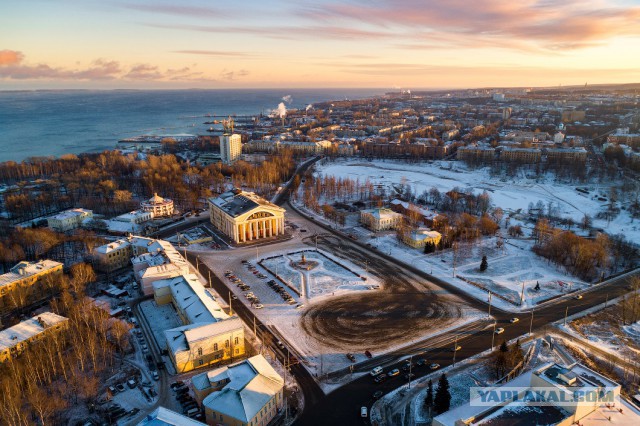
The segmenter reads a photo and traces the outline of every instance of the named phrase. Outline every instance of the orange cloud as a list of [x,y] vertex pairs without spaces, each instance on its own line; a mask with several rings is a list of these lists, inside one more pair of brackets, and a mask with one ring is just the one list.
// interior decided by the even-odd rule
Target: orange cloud
[[9,50],[0,50],[0,66],[19,64],[23,60],[24,56],[21,52],[17,51]]

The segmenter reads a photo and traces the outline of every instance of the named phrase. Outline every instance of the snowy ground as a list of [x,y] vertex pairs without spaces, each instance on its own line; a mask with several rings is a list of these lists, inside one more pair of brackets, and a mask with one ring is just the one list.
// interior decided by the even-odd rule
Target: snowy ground
[[551,202],[558,206],[561,217],[571,217],[577,224],[586,213],[594,218],[593,227],[604,229],[609,234],[624,234],[629,241],[640,240],[640,223],[632,220],[626,210],[621,210],[620,214],[609,223],[605,220],[595,219],[597,213],[604,210],[609,201],[598,200],[596,195],[608,197],[610,185],[604,184],[580,184],[579,187],[588,189],[590,194],[584,194],[576,191],[576,186],[556,182],[551,175],[537,180],[521,171],[518,177],[508,179],[491,176],[488,168],[471,170],[463,162],[446,162],[442,161],[408,164],[404,162],[376,160],[370,162],[354,159],[347,159],[315,165],[319,174],[345,178],[358,179],[362,184],[368,180],[375,186],[382,185],[389,194],[393,193],[393,185],[398,185],[404,182],[411,187],[413,193],[419,195],[433,187],[437,188],[440,192],[446,192],[456,187],[463,189],[472,188],[476,194],[486,190],[490,195],[493,205],[514,212],[520,209],[526,211],[531,201],[534,205],[540,200],[546,205]]
[[[344,261],[334,260],[327,252],[312,250],[303,250],[267,258],[261,261],[261,265],[269,271],[272,276],[278,276],[285,281],[300,294],[302,298],[308,300],[315,297],[349,291],[365,291],[379,288],[379,283],[374,279],[363,277],[356,273],[348,266],[344,265]],[[301,256],[305,255],[306,263],[312,268],[308,271],[294,265],[301,263]]]
[[[384,396],[372,409],[372,418],[379,418],[383,410],[387,419],[400,417],[404,419],[404,424],[426,425],[430,423],[429,414],[424,405],[427,389],[427,384],[430,379],[433,383],[434,395],[437,388],[437,381],[442,373],[446,373],[449,383],[452,397],[450,409],[455,408],[468,402],[470,395],[469,388],[477,386],[492,386],[495,382],[495,377],[487,351],[460,363],[455,367],[448,367],[444,369],[423,377],[415,381],[410,390],[406,385]],[[554,350],[550,350],[548,346],[539,339],[523,345],[523,350],[527,351],[532,344],[534,348],[534,354],[528,368],[534,368],[550,362],[562,363],[562,359]]]
[[[328,373],[345,368],[353,364],[344,356],[348,352],[353,352],[357,363],[366,360],[365,355],[351,347],[336,348],[335,342],[326,341],[306,333],[301,326],[301,319],[306,310],[319,303],[323,303],[348,294],[364,294],[384,291],[384,286],[362,266],[323,251],[330,258],[336,262],[324,262],[321,270],[328,278],[321,280],[312,280],[310,293],[312,297],[306,301],[288,287],[282,286],[297,302],[306,305],[301,309],[296,309],[296,305],[287,305],[279,295],[267,285],[266,281],[275,278],[271,272],[256,263],[261,260],[303,250],[311,250],[310,245],[301,242],[314,232],[313,226],[306,221],[303,226],[309,232],[301,233],[300,228],[295,232],[292,239],[275,244],[258,247],[244,247],[222,252],[189,250],[199,255],[200,261],[206,263],[221,275],[225,270],[230,270],[245,283],[251,286],[250,291],[256,295],[264,307],[260,309],[253,308],[253,313],[287,343],[292,351],[311,373],[320,377]],[[476,321],[485,315],[473,309],[464,307],[459,316],[448,321],[437,330],[438,333]],[[419,341],[436,334],[433,329],[426,329],[422,335],[414,334],[412,338],[394,342],[383,349],[376,351],[375,355],[379,355]],[[336,281],[329,277],[344,275],[351,279],[358,276],[367,276],[366,287],[378,285],[379,289],[362,291],[364,287],[351,288],[343,287],[343,277]],[[241,289],[225,278],[221,277],[237,299],[232,303],[244,303],[251,306]],[[266,275],[267,279],[260,279],[240,262],[247,259],[261,272]],[[278,274],[282,275],[285,266],[278,262]],[[319,285],[322,292],[313,292],[314,285]],[[275,269],[275,265],[271,265],[269,269]]]

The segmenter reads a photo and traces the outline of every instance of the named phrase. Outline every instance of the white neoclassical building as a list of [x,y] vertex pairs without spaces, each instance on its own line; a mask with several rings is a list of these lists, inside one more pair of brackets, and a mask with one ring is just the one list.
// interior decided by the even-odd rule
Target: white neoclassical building
[[223,193],[218,197],[209,199],[210,220],[213,225],[236,243],[243,243],[255,240],[273,237],[284,234],[285,223],[284,214],[286,210],[252,193],[236,189]]
[[149,199],[145,201],[141,202],[141,209],[146,212],[150,212],[153,213],[153,217],[171,216],[174,211],[174,205],[173,200],[169,199],[163,198],[154,193],[154,196]]

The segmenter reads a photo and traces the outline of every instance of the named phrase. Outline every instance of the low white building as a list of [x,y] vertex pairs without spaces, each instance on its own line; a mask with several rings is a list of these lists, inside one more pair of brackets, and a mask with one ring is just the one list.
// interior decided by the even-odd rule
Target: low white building
[[165,217],[173,215],[174,211],[174,202],[170,199],[163,198],[154,193],[154,196],[149,199],[145,201],[141,202],[141,209],[146,212],[150,212],[153,213],[154,217]]
[[48,227],[59,232],[65,232],[80,227],[84,219],[88,219],[93,217],[93,211],[80,208],[76,208],[65,211],[48,218],[47,221]]
[[369,229],[375,232],[392,229],[396,228],[402,219],[402,214],[393,211],[387,208],[378,208],[374,209],[362,210],[360,213],[360,222]]
[[140,224],[148,221],[153,219],[154,215],[153,211],[136,210],[120,215],[112,219],[114,221],[135,224]]
[[193,377],[192,383],[196,397],[205,409],[206,422],[211,425],[240,426],[266,426],[276,416],[283,406],[284,400],[284,380],[273,368],[262,355],[258,355],[236,364],[222,367]]

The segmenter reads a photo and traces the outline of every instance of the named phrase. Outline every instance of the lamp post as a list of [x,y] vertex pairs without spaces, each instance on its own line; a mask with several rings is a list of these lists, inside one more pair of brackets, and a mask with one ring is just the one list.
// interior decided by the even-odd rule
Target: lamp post
[[495,339],[495,334],[497,321],[494,321],[493,326],[492,340],[491,345],[491,349],[493,352]]
[[534,316],[534,309],[532,309],[531,312],[531,318],[530,323],[529,336],[531,336],[532,332],[532,328]]
[[453,358],[453,366],[455,366],[456,355],[458,346],[457,343],[457,334],[455,337],[453,351],[454,351]]

